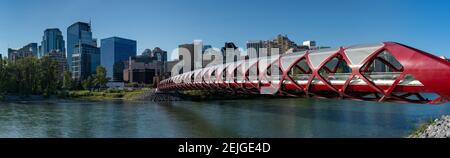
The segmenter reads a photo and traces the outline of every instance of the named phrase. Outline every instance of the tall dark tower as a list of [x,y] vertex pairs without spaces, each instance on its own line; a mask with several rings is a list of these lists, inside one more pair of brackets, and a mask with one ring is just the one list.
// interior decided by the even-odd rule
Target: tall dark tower
[[70,69],[72,66],[72,56],[74,52],[77,45],[84,44],[90,45],[96,47],[97,45],[96,40],[92,38],[91,26],[91,22],[87,23],[83,22],[77,22],[68,27],[67,32],[67,59],[69,67]]

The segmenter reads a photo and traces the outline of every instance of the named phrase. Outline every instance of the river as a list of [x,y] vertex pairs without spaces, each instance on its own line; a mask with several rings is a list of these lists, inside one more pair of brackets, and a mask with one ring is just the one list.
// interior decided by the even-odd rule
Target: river
[[343,100],[307,99],[298,99],[263,99],[208,101],[198,102],[182,101],[167,103],[143,102],[131,102],[111,101],[105,102],[62,100],[56,100],[29,102],[0,103],[0,137],[55,137],[86,138],[97,137],[104,138],[129,137],[148,138],[185,137],[253,137],[275,138],[282,137],[294,138],[301,137],[405,137],[417,126],[422,123],[445,114],[450,114],[450,103],[438,105],[407,104],[370,102]]

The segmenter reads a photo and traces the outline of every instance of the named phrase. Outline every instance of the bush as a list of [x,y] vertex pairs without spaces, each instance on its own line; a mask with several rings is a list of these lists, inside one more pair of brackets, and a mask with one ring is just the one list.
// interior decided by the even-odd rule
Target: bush
[[114,89],[109,89],[104,92],[106,93],[122,93],[123,91],[124,90]]
[[92,96],[92,93],[89,91],[86,90],[82,91],[73,91],[69,92],[68,96],[73,97],[81,97],[88,96]]
[[113,99],[114,98],[121,98],[125,95],[121,93],[116,93],[111,95]]

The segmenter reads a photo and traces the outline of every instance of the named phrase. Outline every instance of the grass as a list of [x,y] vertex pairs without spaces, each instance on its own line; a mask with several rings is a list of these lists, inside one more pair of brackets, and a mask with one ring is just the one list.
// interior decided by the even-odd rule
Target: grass
[[125,90],[114,90],[94,91],[82,90],[79,90],[75,91],[69,91],[65,96],[69,98],[79,99],[94,100],[132,100],[137,96],[141,95],[146,90],[135,90],[131,91]]
[[132,100],[136,97],[140,95],[146,91],[144,90],[136,90],[132,91],[129,91],[124,94],[123,99],[128,100]]
[[430,119],[430,120],[424,123],[420,124],[418,128],[414,129],[410,135],[409,138],[419,138],[421,134],[425,132],[428,127],[434,125],[435,123],[434,119]]

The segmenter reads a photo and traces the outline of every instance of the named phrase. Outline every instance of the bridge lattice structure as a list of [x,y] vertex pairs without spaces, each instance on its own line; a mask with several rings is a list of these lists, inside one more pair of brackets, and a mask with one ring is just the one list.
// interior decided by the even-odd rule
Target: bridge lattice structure
[[450,100],[450,62],[426,52],[396,42],[382,42],[384,43],[356,45],[345,47],[305,51],[245,60],[208,67],[180,74],[161,81],[158,85],[158,91],[208,90],[213,91],[223,91],[233,93],[240,93],[261,94],[261,90],[265,88],[276,89],[271,95],[276,95],[300,97],[334,98],[360,100],[405,102],[422,103],[442,103]]

